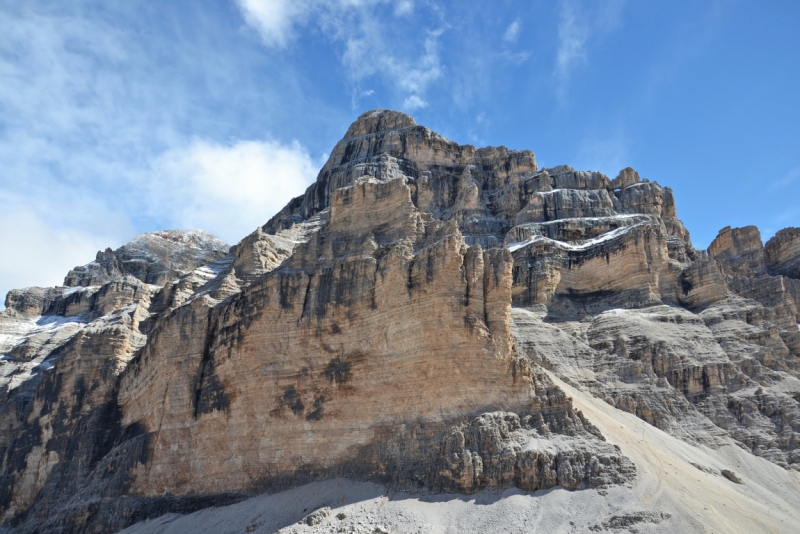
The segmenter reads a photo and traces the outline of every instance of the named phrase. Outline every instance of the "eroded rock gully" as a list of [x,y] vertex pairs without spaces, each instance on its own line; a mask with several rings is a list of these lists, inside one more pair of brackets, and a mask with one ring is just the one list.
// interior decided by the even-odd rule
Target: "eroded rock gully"
[[109,532],[166,512],[186,512],[335,476],[379,482],[406,491],[471,493],[485,488],[576,489],[630,484],[637,467],[591,423],[543,370],[689,443],[718,447],[732,443],[787,469],[800,470],[800,333],[798,323],[800,229],[782,230],[763,247],[757,228],[723,229],[707,252],[696,250],[677,215],[673,192],[627,168],[615,179],[565,166],[539,170],[533,152],[457,145],[398,112],[378,110],[361,115],[334,149],[314,185],[232,249],[208,233],[172,231],[140,236],[117,251],[98,252],[97,260],[69,272],[62,287],[10,291],[0,318],[0,436],[2,521],[22,532]]

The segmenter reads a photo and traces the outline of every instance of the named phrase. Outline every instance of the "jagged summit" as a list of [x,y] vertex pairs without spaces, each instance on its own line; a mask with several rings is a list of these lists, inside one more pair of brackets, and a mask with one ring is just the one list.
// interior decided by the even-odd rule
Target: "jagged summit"
[[343,138],[347,139],[393,130],[399,130],[413,127],[417,125],[416,121],[410,116],[404,113],[396,111],[383,109],[375,109],[366,112],[359,116],[357,120],[351,124]]
[[132,241],[114,251],[110,249],[98,252],[95,260],[83,266],[77,267],[70,271],[65,278],[64,285],[70,287],[99,285],[128,274],[148,284],[162,285],[168,280],[226,256],[231,247],[215,236],[203,230],[167,230],[137,235]]
[[[495,509],[489,529],[524,532],[534,521],[550,530],[616,532],[625,527],[657,532],[720,531],[790,531],[800,520],[800,275],[800,229],[784,229],[763,246],[757,228],[724,229],[706,252],[693,248],[671,190],[626,167],[614,178],[564,165],[540,169],[532,151],[455,144],[398,112],[376,109],[357,118],[307,191],[231,249],[208,234],[169,232],[145,235],[70,272],[67,287],[12,290],[0,318],[0,521],[19,532],[113,532],[135,523],[133,533],[214,531],[219,525],[248,532],[364,530],[363,524],[381,516],[390,532],[431,531],[431,514],[419,513],[420,493],[481,493],[475,500],[437,495],[436,506],[454,506],[469,519]],[[277,494],[235,503],[266,491]],[[513,495],[490,491],[514,487]]]
[[[512,205],[506,208],[504,198],[519,194],[512,186],[523,176],[534,174],[538,169],[534,153],[528,150],[516,151],[501,147],[477,148],[471,145],[459,145],[416,123],[409,115],[387,110],[374,110],[364,114],[352,124],[344,138],[337,144],[317,178],[303,196],[295,198],[263,227],[264,231],[273,234],[299,221],[307,219],[329,208],[333,192],[369,177],[382,182],[402,178],[411,183],[414,202],[422,202],[421,209],[432,212],[439,218],[453,216],[459,220],[468,235],[477,242],[500,243],[520,200],[509,199]],[[461,206],[453,206],[454,197]],[[465,187],[475,189],[459,192]]]

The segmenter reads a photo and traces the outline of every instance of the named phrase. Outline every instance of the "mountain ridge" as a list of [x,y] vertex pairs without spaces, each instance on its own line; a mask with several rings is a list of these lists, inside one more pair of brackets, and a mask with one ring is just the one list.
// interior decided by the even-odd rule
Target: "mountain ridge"
[[[565,386],[635,416],[688,446],[724,450],[733,445],[786,471],[795,483],[800,469],[800,313],[800,229],[783,229],[764,245],[755,227],[722,230],[706,252],[695,249],[677,213],[673,191],[626,168],[615,178],[566,166],[539,169],[533,152],[457,145],[398,112],[374,109],[361,115],[337,144],[314,185],[233,248],[206,233],[147,234],[68,273],[63,288],[10,291],[0,319],[4,403],[0,404],[0,451],[3,459],[2,522],[19,531],[92,532],[116,530],[168,512],[188,513],[339,476],[416,494],[467,493],[513,487],[532,492],[556,487],[594,492],[637,486],[651,475],[572,403]],[[670,510],[649,511],[653,528],[669,529],[687,519],[673,499]],[[728,468],[713,472],[731,482],[740,476]],[[592,526],[614,531],[612,521]],[[590,400],[580,401],[599,414]]]

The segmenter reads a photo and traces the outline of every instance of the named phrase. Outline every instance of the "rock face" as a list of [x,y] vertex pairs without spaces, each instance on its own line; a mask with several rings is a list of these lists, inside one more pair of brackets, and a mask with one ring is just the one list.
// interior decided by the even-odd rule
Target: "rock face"
[[695,249],[677,216],[672,191],[627,168],[616,178],[564,166],[539,170],[532,152],[458,145],[419,125],[402,113],[378,110],[362,114],[334,149],[314,185],[232,249],[204,232],[161,232],[143,236],[68,273],[63,288],[12,290],[0,319],[0,434],[2,522],[24,532],[109,532],[167,512],[185,512],[337,476],[383,483],[405,491],[474,493],[485,488],[574,489],[628,485],[637,475],[636,465],[579,410],[548,373],[690,443],[719,448],[732,443],[787,469],[800,471],[800,359],[796,229],[783,230],[763,248],[757,229],[724,229],[706,253]]
[[783,275],[790,278],[796,279],[800,279],[800,228],[788,228],[778,231],[775,236],[768,241],[764,250],[764,259],[770,274],[775,275]]
[[716,238],[709,247],[708,252],[717,262],[722,272],[728,276],[741,275],[749,277],[767,273],[763,246],[760,233],[754,225],[742,228],[735,228],[727,227],[721,230]]
[[108,249],[98,252],[95,260],[83,266],[77,267],[67,274],[63,285],[70,287],[100,285],[128,274],[147,284],[162,285],[169,280],[227,255],[229,246],[211,234],[200,230],[193,231],[163,231],[137,236],[134,240],[115,251]]

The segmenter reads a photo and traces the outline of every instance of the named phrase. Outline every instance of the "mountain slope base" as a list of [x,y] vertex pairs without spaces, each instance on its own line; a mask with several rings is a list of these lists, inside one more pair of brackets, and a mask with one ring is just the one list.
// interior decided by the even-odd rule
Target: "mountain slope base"
[[[560,487],[536,492],[485,490],[471,496],[444,494],[424,497],[386,490],[384,486],[338,479],[311,484],[278,494],[259,496],[231,506],[203,510],[187,516],[172,514],[126,528],[124,534],[173,534],[239,532],[376,532],[376,526],[391,532],[458,533],[501,532],[618,532],[632,527],[639,532],[718,532],[735,533],[792,532],[800,520],[800,512],[794,504],[800,500],[800,476],[729,444],[716,450],[688,444],[560,380],[554,373],[549,373],[551,380],[571,396],[574,405],[593,421],[607,439],[635,463],[638,477],[628,486],[569,491]],[[300,522],[315,510],[331,507],[317,525]],[[723,470],[734,473],[741,483],[733,482],[721,474]]]
[[[756,227],[723,229],[707,251],[696,250],[677,214],[674,192],[626,167],[616,178],[563,165],[540,169],[532,151],[460,145],[391,110],[372,110],[356,119],[306,192],[232,248],[203,231],[167,231],[144,235],[69,272],[62,287],[11,290],[0,316],[0,524],[18,533],[93,534],[140,528],[194,531],[274,531],[305,519],[306,527],[370,532],[540,530],[789,531],[795,524],[800,455],[800,229],[784,229],[764,245]],[[347,509],[333,524],[325,505]]]

